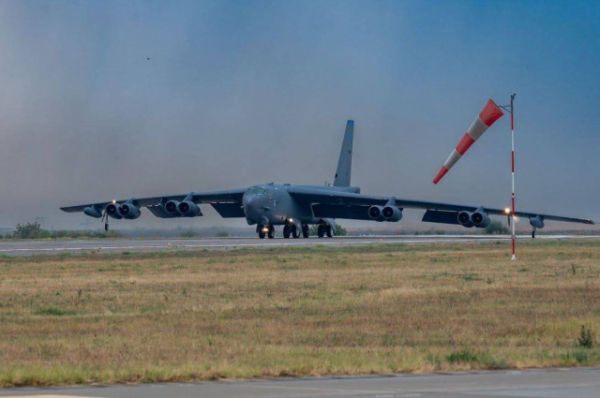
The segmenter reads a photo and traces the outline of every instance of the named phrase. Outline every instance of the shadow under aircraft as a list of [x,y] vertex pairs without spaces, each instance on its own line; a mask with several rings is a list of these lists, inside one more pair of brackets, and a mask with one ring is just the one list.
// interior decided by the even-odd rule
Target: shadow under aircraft
[[[273,183],[223,191],[195,192],[99,202],[61,208],[64,212],[73,213],[82,212],[88,216],[101,219],[108,231],[108,218],[133,220],[141,217],[141,208],[145,207],[155,216],[161,218],[194,217],[203,216],[199,204],[209,204],[224,218],[245,218],[249,225],[254,225],[259,238],[275,238],[275,226],[283,226],[283,238],[309,238],[309,225],[317,225],[318,237],[332,237],[332,232],[336,219],[368,220],[378,222],[397,222],[401,220],[405,209],[426,209],[422,222],[462,225],[467,228],[485,228],[491,224],[490,215],[510,216],[510,210],[435,202],[403,199],[391,196],[362,195],[359,187],[351,187],[351,174],[354,128],[354,121],[348,120],[346,126],[333,186],[299,185]],[[593,224],[593,220],[519,211],[514,216],[528,219],[533,229],[531,237],[535,237],[535,231],[544,227],[546,221],[557,221],[588,224]]]

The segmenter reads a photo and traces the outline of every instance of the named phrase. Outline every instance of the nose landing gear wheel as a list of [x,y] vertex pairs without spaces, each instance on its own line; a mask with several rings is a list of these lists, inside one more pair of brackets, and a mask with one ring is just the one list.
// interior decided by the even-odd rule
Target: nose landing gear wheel
[[287,239],[290,237],[290,226],[286,225],[285,225],[283,229],[283,236],[286,240]]
[[325,234],[325,226],[321,224],[318,227],[317,234],[319,238],[323,238]]
[[309,238],[309,226],[307,225],[302,225],[302,232],[303,238]]
[[274,239],[275,237],[275,229],[273,225],[269,226],[268,237],[270,239]]
[[265,226],[259,225],[258,224],[257,229],[258,236],[260,239],[264,239],[266,235],[265,231],[263,230]]

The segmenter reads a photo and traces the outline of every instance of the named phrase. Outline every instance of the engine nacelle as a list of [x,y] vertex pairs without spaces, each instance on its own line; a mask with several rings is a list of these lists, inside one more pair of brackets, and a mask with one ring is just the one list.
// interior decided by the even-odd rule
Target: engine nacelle
[[97,218],[101,218],[102,216],[102,212],[95,206],[92,206],[84,208],[83,213],[91,217]]
[[119,211],[119,206],[115,203],[111,203],[107,205],[105,210],[107,215],[115,219],[122,219],[123,217]]
[[397,222],[401,220],[403,215],[401,210],[396,207],[397,206],[393,206],[387,205],[389,206],[385,206],[382,210],[382,214],[386,221],[391,222]]
[[140,217],[141,213],[140,209],[136,206],[130,203],[125,203],[120,205],[118,209],[123,218],[131,220],[132,219],[136,219]]
[[471,220],[475,227],[480,228],[484,228],[488,227],[491,223],[491,221],[487,213],[486,213],[481,210],[477,210],[476,212],[471,215]]
[[543,218],[538,215],[539,216],[529,218],[529,221],[532,227],[539,229],[541,229],[545,226]]
[[371,206],[368,210],[368,214],[371,219],[376,221],[381,222],[385,220],[385,218],[383,215],[383,207],[379,206],[374,205],[376,206]]
[[194,202],[188,201],[182,201],[184,202],[180,202],[178,206],[178,210],[181,215],[185,217],[195,217],[201,215],[201,211],[198,205],[197,206]]
[[462,211],[458,213],[457,218],[458,223],[463,226],[467,228],[472,228],[474,225],[472,219],[471,220],[472,213],[466,211]]
[[170,215],[175,216],[180,216],[181,214],[178,209],[180,202],[178,201],[172,200],[167,202],[166,202],[164,206],[165,211]]

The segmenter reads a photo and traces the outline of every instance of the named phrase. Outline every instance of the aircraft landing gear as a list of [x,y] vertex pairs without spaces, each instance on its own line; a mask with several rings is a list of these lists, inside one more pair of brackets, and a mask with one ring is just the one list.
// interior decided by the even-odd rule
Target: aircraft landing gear
[[332,233],[332,227],[329,225],[327,225],[326,228],[326,233],[328,238],[332,238],[333,234]]
[[326,229],[324,225],[323,224],[319,224],[317,232],[317,234],[319,238],[323,238],[325,234],[326,231],[324,230]]
[[532,232],[531,237],[532,235],[532,239],[535,239],[536,237],[536,229],[533,229]]
[[271,225],[267,228],[269,228],[268,233],[268,238],[270,239],[274,239],[275,237],[275,230],[274,226]]
[[260,239],[264,239],[266,236],[268,231],[270,231],[269,226],[257,225],[257,230],[258,236]]
[[109,227],[108,216],[106,210],[106,208],[102,213],[101,223],[102,222],[104,222],[104,230],[108,232],[109,231]]
[[286,239],[290,238],[291,235],[294,238],[299,238],[300,236],[300,232],[298,228],[294,225],[284,225],[283,232],[283,237]]
[[300,231],[298,227],[294,225],[292,226],[291,227],[291,231],[293,238],[297,239],[298,238],[300,237]]
[[302,227],[302,232],[303,238],[309,238],[309,226],[305,224],[303,224]]

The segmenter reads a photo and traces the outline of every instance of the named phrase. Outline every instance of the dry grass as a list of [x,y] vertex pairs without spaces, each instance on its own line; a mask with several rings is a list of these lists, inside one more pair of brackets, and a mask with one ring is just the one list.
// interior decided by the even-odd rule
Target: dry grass
[[573,242],[538,242],[521,245],[518,262],[510,263],[506,244],[417,245],[330,249],[216,252],[57,256],[26,258],[0,258],[0,384],[5,386],[119,382],[180,381],[200,379],[433,371],[437,370],[553,366],[599,365],[600,357],[597,345],[590,349],[576,346],[581,324],[589,328],[596,343],[600,326],[600,245],[594,241]]

